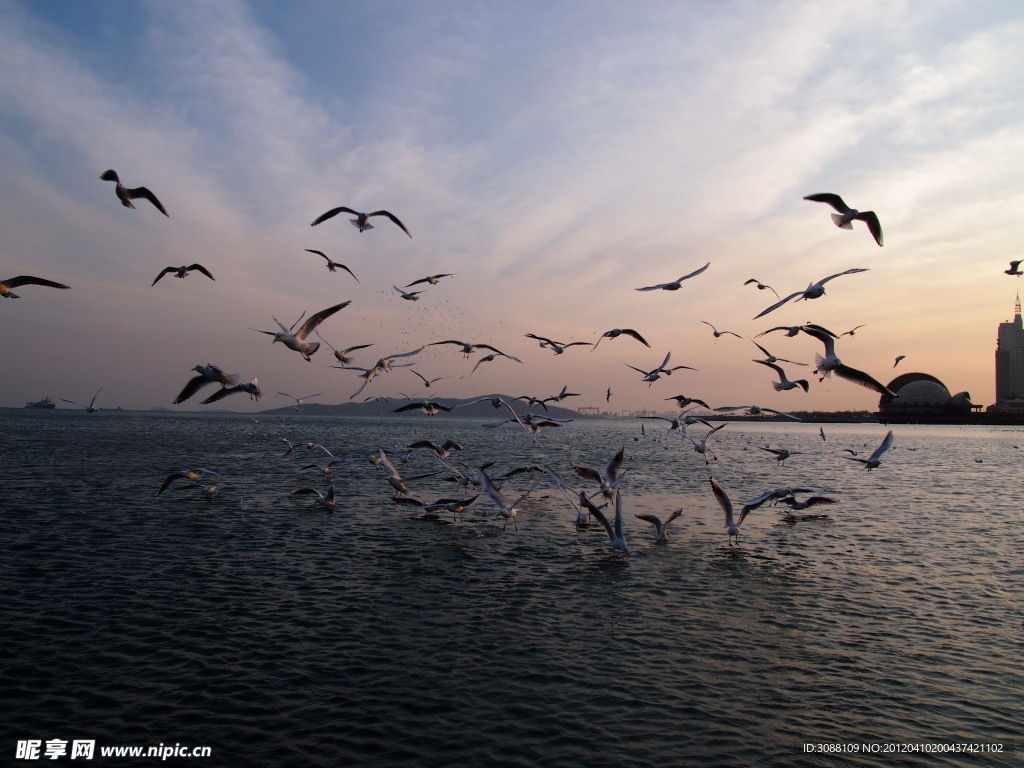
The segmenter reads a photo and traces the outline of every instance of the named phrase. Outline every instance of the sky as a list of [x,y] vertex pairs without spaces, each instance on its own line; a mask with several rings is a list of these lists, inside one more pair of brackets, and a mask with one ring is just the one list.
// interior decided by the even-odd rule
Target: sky
[[[352,302],[318,327],[331,346],[374,345],[354,353],[357,367],[443,339],[489,344],[523,361],[466,359],[454,345],[430,346],[408,361],[427,378],[444,377],[427,390],[409,369],[378,375],[359,396],[553,395],[565,386],[581,395],[562,404],[616,411],[667,410],[676,394],[701,398],[713,407],[755,404],[779,410],[876,410],[878,395],[841,378],[820,382],[812,373],[819,340],[774,332],[758,339],[773,355],[811,365],[783,365],[789,378],[808,378],[810,391],[775,392],[751,338],[770,327],[814,322],[838,333],[864,326],[835,345],[840,359],[886,383],[900,373],[924,371],[985,406],[993,400],[996,325],[1011,318],[1021,279],[1003,274],[1024,236],[1024,16],[1017,2],[747,2],[374,2],[24,2],[0,2],[0,279],[30,274],[67,284],[71,291],[24,285],[18,300],[0,299],[0,407],[49,396],[109,408],[203,410],[198,398],[171,405],[196,364],[211,363],[261,385],[262,401],[234,394],[219,406],[246,412],[290,404],[279,391],[325,403],[347,403],[363,381],[322,347],[309,362],[261,332],[343,301]],[[848,232],[832,225],[829,206],[802,198],[818,191],[838,193],[853,207],[877,212],[886,238],[880,249],[860,221]],[[785,296],[852,267],[868,270],[830,280],[821,299],[790,302],[755,321],[776,298],[743,281],[754,277]],[[126,210],[100,174],[110,167],[131,187],[146,186],[163,202],[169,219],[144,200]],[[413,237],[380,216],[362,233],[340,215],[312,228],[314,218],[337,206],[395,213]],[[615,327],[636,329],[652,347],[623,336],[555,354],[524,334],[589,343]],[[453,273],[408,302],[392,288],[438,273]],[[195,273],[150,284],[162,268],[199,262],[217,279]],[[649,385],[630,366],[651,371],[670,353],[672,365],[691,365]],[[674,292],[634,290],[671,281],[711,263]],[[307,248],[320,250],[355,273],[330,272]],[[741,335],[716,338],[704,321]]]

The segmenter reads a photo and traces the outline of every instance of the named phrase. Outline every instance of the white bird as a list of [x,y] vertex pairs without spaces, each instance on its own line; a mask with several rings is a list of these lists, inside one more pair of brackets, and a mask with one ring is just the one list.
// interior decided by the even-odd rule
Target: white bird
[[716,339],[724,335],[732,335],[738,338],[743,338],[739,335],[731,331],[718,331],[716,327],[709,322],[704,320],[700,321],[712,328],[713,334]]
[[771,383],[775,391],[786,391],[800,387],[806,392],[809,390],[809,382],[805,379],[801,379],[793,381],[788,380],[783,369],[779,366],[763,360],[753,360],[753,362],[764,365],[775,371],[779,378],[778,382],[773,381]]
[[594,518],[602,524],[609,538],[609,545],[614,549],[621,551],[624,555],[629,556],[629,548],[623,532],[622,515],[622,495],[620,490],[614,493],[616,510],[614,523],[609,522],[604,513],[587,498],[584,494],[580,493],[580,501]]
[[838,336],[849,335],[854,336],[857,330],[865,326],[867,324],[861,324],[856,326],[852,329],[848,331],[842,333]]
[[13,293],[12,289],[16,288],[23,285],[36,285],[61,289],[69,289],[69,286],[49,280],[33,276],[23,275],[0,281],[0,297],[17,299],[21,297],[17,294]]
[[643,374],[643,380],[649,384],[649,387],[656,381],[660,379],[662,374],[669,376],[673,371],[681,369],[698,370],[689,366],[681,365],[670,367],[668,365],[671,355],[670,351],[659,366],[650,371],[645,371],[632,365],[626,364],[627,366],[636,371]]
[[402,495],[411,495],[407,487],[407,483],[415,480],[433,476],[439,474],[439,471],[408,476],[403,478],[398,472],[391,461],[387,453],[384,449],[380,449],[379,455],[381,460],[381,463],[389,473],[387,480],[394,490],[395,496]]
[[358,217],[349,221],[361,232],[375,227],[369,222],[369,218],[376,216],[384,216],[388,218],[400,228],[411,238],[411,234],[402,222],[395,216],[391,213],[385,210],[380,210],[369,213],[362,213],[346,207],[337,207],[326,212],[318,217],[312,222],[311,226],[315,226],[335,216],[340,213],[348,213]]
[[539,346],[543,348],[549,348],[557,355],[563,354],[568,347],[579,345],[591,345],[591,342],[576,342],[564,343],[556,341],[530,333],[524,335],[540,342]]
[[124,207],[135,209],[135,205],[131,201],[134,199],[142,198],[147,200],[153,204],[158,210],[166,216],[169,216],[164,207],[152,192],[147,187],[126,188],[120,181],[117,173],[113,170],[107,170],[99,176],[103,180],[112,181],[116,183],[115,193],[118,198]]
[[331,349],[336,359],[344,366],[352,361],[351,355],[347,354],[356,350],[373,346],[372,344],[365,344],[352,346],[341,350],[335,348],[323,338],[319,331],[316,332],[317,337]]
[[418,301],[422,291],[405,291],[403,288],[393,285],[393,289],[400,293],[402,299],[410,301]]
[[734,512],[732,503],[728,495],[713,476],[709,478],[712,489],[714,495],[725,516],[725,526],[727,530],[730,546],[734,539],[738,543],[739,528],[742,523],[749,512],[750,508],[746,506],[742,509],[738,521],[734,517]]
[[697,398],[693,398],[683,395],[678,395],[664,399],[669,400],[675,400],[677,404],[681,409],[685,409],[687,406],[695,404],[701,406],[706,409],[710,410],[710,406],[704,401]]
[[517,530],[517,524],[516,519],[518,511],[518,506],[534,489],[539,482],[539,478],[535,480],[528,490],[511,503],[507,499],[493,483],[481,466],[479,470],[479,476],[483,490],[495,503],[500,508],[497,517],[505,518],[502,530],[506,529],[508,520],[513,520],[515,530]]
[[835,278],[845,275],[868,271],[866,268],[852,268],[839,273],[834,274],[820,280],[818,282],[809,284],[807,288],[793,293],[770,306],[754,317],[755,320],[767,314],[780,307],[784,304],[793,299],[799,300],[804,299],[810,300],[820,298],[825,292],[825,284]]
[[448,412],[452,410],[452,407],[444,405],[434,401],[429,400],[425,401],[414,401],[393,410],[395,413],[415,410],[419,410],[430,417],[440,412]]
[[859,458],[855,456],[843,457],[844,458],[864,464],[866,469],[870,470],[878,467],[881,462],[881,457],[886,451],[890,449],[893,443],[893,432],[889,430],[882,442],[875,450],[868,459]]
[[710,266],[709,262],[695,271],[681,277],[674,281],[647,287],[638,288],[634,290],[641,291],[665,290],[670,291],[680,290],[682,282],[702,273]]
[[405,287],[411,287],[418,284],[425,283],[432,285],[436,285],[442,277],[453,276],[453,273],[443,273],[441,274],[431,275],[415,280]]
[[211,383],[220,383],[222,387],[235,386],[237,374],[227,374],[216,365],[208,363],[204,366],[200,365],[194,366],[192,370],[197,371],[198,375],[189,380],[175,399],[173,404],[179,404],[190,398],[204,386]]
[[293,332],[294,326],[287,328],[275,317],[273,319],[281,329],[281,332],[265,331],[254,329],[250,329],[264,334],[273,336],[273,343],[280,342],[290,349],[299,352],[306,361],[311,361],[311,357],[320,346],[320,342],[308,342],[304,340],[312,332],[326,319],[349,305],[351,301],[346,301],[312,314],[297,330]]
[[710,453],[715,461],[719,459],[710,446],[710,442],[714,433],[726,426],[726,424],[722,424],[713,428],[698,441],[686,433],[682,433],[682,437],[690,441],[694,447],[694,451],[702,455],[706,467],[710,463],[706,455]]
[[679,517],[683,509],[676,509],[663,521],[655,515],[650,513],[635,513],[635,517],[650,523],[655,526],[656,534],[656,542],[663,543],[669,541],[669,536],[666,529],[668,525]]
[[262,397],[262,393],[258,385],[258,380],[254,377],[251,382],[239,382],[233,386],[223,387],[205,399],[200,404],[210,404],[218,401],[229,395],[237,393],[245,393],[249,394],[251,400],[258,400]]
[[578,463],[573,463],[572,467],[577,474],[584,479],[597,483],[605,497],[610,500],[620,478],[620,471],[624,462],[624,446],[622,446],[607,464],[603,473],[599,471]]
[[317,497],[314,501],[314,506],[318,506],[323,508],[330,512],[334,510],[336,502],[335,486],[331,484],[327,493],[325,494],[313,488],[302,488],[292,491],[292,495],[313,495]]
[[783,465],[787,459],[794,455],[802,455],[802,452],[796,451],[791,451],[787,449],[774,449],[766,446],[764,447],[760,447],[761,449],[771,453],[775,456],[778,465]]
[[295,404],[294,408],[296,412],[301,411],[301,407],[305,401],[310,399],[313,397],[321,396],[323,393],[317,393],[306,396],[299,397],[283,392],[277,392],[278,395],[286,397],[295,400]]
[[[756,342],[751,340],[765,356],[765,360],[763,362],[772,364],[782,362],[796,365],[805,366],[808,364],[781,358],[780,358],[768,352],[768,350]],[[790,335],[798,335],[800,326],[795,326],[797,332]]]
[[326,266],[330,272],[335,272],[338,266],[347,272],[359,283],[358,279],[349,267],[339,262],[335,262],[328,257],[324,252],[313,249],[303,249],[309,252],[316,254],[324,258],[326,262]]
[[748,416],[758,416],[764,413],[769,413],[798,421],[803,420],[798,417],[766,407],[762,407],[758,405],[744,405],[740,406],[732,406],[718,407],[714,409],[717,412],[728,412],[740,410],[746,410]]
[[442,340],[444,341],[433,342],[426,345],[429,346],[447,344],[451,344],[462,347],[461,351],[465,357],[469,357],[476,349],[485,349],[498,354],[508,356],[500,350],[488,344],[463,342],[458,340]]
[[177,267],[168,266],[163,269],[152,282],[151,286],[155,285],[165,274],[173,273],[175,277],[182,279],[186,277],[189,272],[196,271],[202,273],[210,279],[215,280],[214,276],[201,264],[195,263],[190,265]]
[[608,331],[604,333],[599,337],[598,342],[594,343],[590,352],[594,351],[600,343],[602,339],[607,338],[612,339],[617,338],[622,335],[625,335],[633,338],[650,348],[651,346],[643,337],[642,335],[635,330],[627,328],[621,329],[616,328]]
[[198,483],[202,475],[206,474],[219,475],[216,471],[200,468],[183,470],[168,475],[162,483],[159,489],[155,495],[160,495],[175,481],[181,479],[194,483]]
[[843,364],[841,360],[836,356],[834,347],[835,337],[821,331],[825,330],[815,327],[803,326],[801,330],[819,340],[825,345],[825,356],[816,355],[817,368],[813,372],[821,375],[820,381],[822,381],[832,373],[878,393],[894,397],[897,395],[868,374]]
[[636,417],[643,419],[655,419],[667,421],[671,425],[665,428],[670,431],[681,432],[685,432],[687,426],[697,423],[701,423],[709,427],[713,426],[709,422],[704,419],[694,416],[687,415],[690,411],[695,410],[697,406],[685,411],[675,418],[671,418],[660,416],[650,416],[644,415]]
[[831,218],[837,227],[845,229],[852,229],[852,221],[859,220],[864,221],[879,247],[883,245],[883,236],[881,226],[877,215],[872,211],[859,211],[848,206],[839,195],[830,193],[818,193],[806,196],[802,199],[810,201],[826,203],[839,212],[831,214]]
[[67,399],[61,398],[63,402],[65,402],[76,405],[85,409],[86,412],[90,414],[96,412],[98,409],[94,406],[95,400],[102,388],[101,386],[93,397],[88,405],[84,405],[75,401],[72,401]]
[[446,440],[440,447],[427,439],[420,440],[408,445],[407,448],[414,450],[418,448],[424,448],[430,450],[439,458],[443,459],[447,458],[452,450],[463,451],[464,447],[456,441],[451,439]]

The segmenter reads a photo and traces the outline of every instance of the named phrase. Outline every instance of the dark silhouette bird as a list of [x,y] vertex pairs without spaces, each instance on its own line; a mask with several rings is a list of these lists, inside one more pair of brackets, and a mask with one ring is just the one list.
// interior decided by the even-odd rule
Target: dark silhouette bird
[[153,286],[169,273],[173,273],[175,277],[182,279],[186,277],[189,272],[197,271],[203,274],[212,280],[215,280],[214,276],[201,264],[195,263],[187,266],[175,267],[167,266],[157,276],[151,284]]
[[625,328],[627,329],[613,329],[603,333],[596,343],[592,346],[591,353],[599,345],[602,339],[607,338],[612,339],[617,338],[621,335],[627,335],[637,340],[649,348],[651,346],[636,330]]
[[411,235],[403,223],[395,216],[391,213],[385,210],[380,210],[369,213],[362,213],[347,207],[337,207],[326,212],[318,217],[312,222],[311,226],[315,226],[335,216],[340,213],[348,213],[358,217],[349,221],[361,232],[375,227],[369,222],[369,218],[376,216],[384,216],[388,218],[400,228],[411,238]]
[[169,215],[164,207],[152,192],[147,187],[127,188],[120,181],[117,173],[113,170],[107,170],[99,176],[103,180],[112,181],[116,183],[115,193],[118,198],[124,207],[135,209],[136,206],[132,203],[132,200],[142,198],[147,200],[153,204],[160,212],[169,217]]
[[674,281],[647,287],[637,288],[636,291],[643,291],[664,290],[671,291],[680,290],[682,282],[702,273],[710,266],[710,261],[707,264],[691,273],[683,276]]
[[23,275],[0,281],[0,297],[9,298],[21,298],[18,294],[13,293],[12,289],[17,288],[23,285],[36,285],[61,289],[69,289],[70,287],[66,285],[38,277]]
[[883,245],[883,238],[882,229],[877,215],[872,211],[859,211],[848,206],[839,195],[828,193],[818,193],[803,197],[805,200],[826,203],[839,212],[831,214],[831,218],[837,227],[845,229],[852,229],[852,221],[859,220],[864,221],[879,247]]
[[334,273],[339,267],[347,272],[359,283],[358,279],[349,267],[342,263],[331,260],[324,252],[313,249],[303,249],[309,252],[319,255],[325,259],[328,270]]

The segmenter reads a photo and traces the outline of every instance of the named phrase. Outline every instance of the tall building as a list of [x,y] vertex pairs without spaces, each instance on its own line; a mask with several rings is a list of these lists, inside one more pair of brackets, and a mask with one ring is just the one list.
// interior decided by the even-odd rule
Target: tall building
[[1013,321],[1000,323],[998,327],[997,346],[995,354],[996,392],[996,402],[1000,404],[1010,401],[1024,399],[1024,326],[1022,322],[1020,297],[1018,292],[1015,303],[1014,317]]

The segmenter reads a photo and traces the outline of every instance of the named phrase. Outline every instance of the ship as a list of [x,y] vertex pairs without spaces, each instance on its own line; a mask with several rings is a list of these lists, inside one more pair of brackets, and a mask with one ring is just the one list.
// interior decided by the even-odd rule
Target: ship
[[33,402],[27,402],[25,406],[26,408],[55,409],[56,405],[49,396],[45,396],[43,399]]

